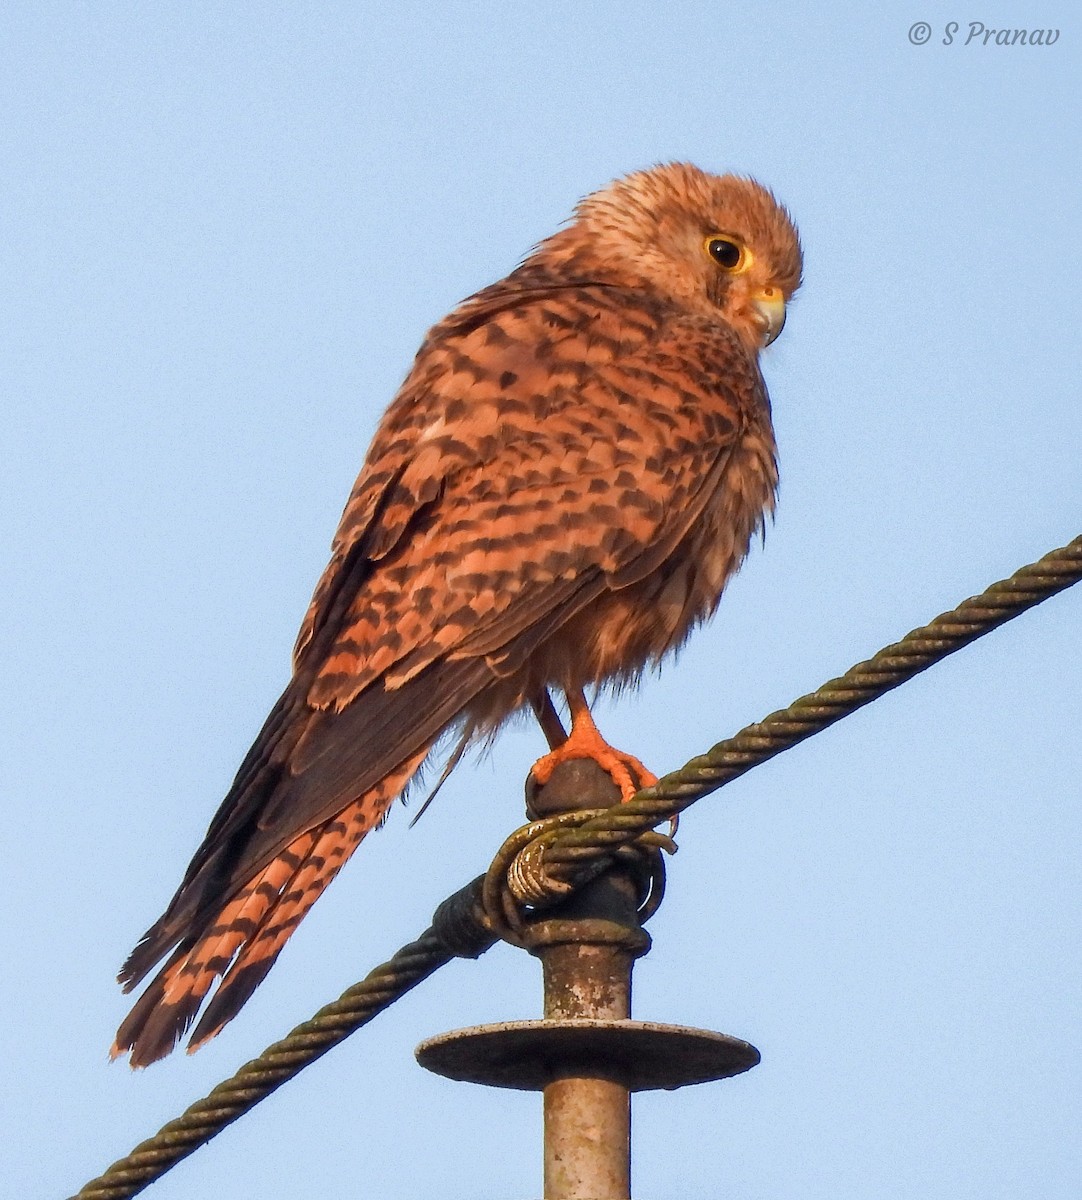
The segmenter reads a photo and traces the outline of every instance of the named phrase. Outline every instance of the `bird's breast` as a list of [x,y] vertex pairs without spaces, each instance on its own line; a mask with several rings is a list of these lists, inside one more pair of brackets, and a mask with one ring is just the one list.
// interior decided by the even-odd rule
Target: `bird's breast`
[[655,664],[683,643],[694,628],[714,613],[726,584],[744,560],[754,536],[762,531],[766,515],[773,510],[777,478],[773,439],[768,428],[749,431],[733,449],[701,513],[680,542],[656,568],[630,585],[605,591],[557,631],[532,660],[529,687],[554,685],[564,689],[634,682],[645,668]]

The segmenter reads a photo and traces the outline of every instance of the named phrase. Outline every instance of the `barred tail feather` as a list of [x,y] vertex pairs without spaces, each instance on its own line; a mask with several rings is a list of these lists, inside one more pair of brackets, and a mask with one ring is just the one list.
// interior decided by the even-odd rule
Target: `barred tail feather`
[[401,793],[426,755],[427,747],[332,819],[298,837],[226,903],[197,937],[183,940],[120,1025],[111,1053],[114,1058],[129,1052],[132,1067],[144,1067],[168,1054],[194,1023],[207,997],[211,997],[191,1037],[189,1053],[211,1039],[237,1014],[270,969],[287,940],[366,834],[379,824],[393,800]]

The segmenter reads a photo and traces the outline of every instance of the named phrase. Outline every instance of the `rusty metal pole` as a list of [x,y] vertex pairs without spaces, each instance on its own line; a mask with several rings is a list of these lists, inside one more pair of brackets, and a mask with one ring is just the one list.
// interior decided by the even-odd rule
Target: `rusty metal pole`
[[[630,1200],[630,1091],[625,1079],[602,1073],[586,1059],[579,1064],[564,1064],[544,1089],[544,1193],[546,1200]],[[634,957],[646,950],[649,941],[636,926],[616,922],[608,929],[604,918],[584,917],[579,920],[553,919],[537,930],[532,952],[543,961],[545,1020],[557,1022],[580,1020],[623,1021],[631,1017],[631,969]],[[590,901],[621,899],[627,880],[609,874],[583,890],[599,894],[582,896],[587,909],[601,907]],[[561,927],[571,925],[590,940],[561,941]],[[627,906],[634,917],[635,901],[633,891]]]
[[[641,880],[634,866],[616,865],[528,923],[521,941],[543,964],[544,1020],[503,1023],[455,1031],[428,1039],[417,1048],[420,1065],[453,1079],[544,1092],[544,1200],[630,1200],[630,1092],[653,1088],[672,1088],[733,1076],[757,1064],[760,1055],[749,1043],[722,1034],[631,1020],[631,980],[634,961],[649,950],[650,939],[640,922]],[[534,819],[585,809],[607,807],[619,801],[617,789],[596,764],[583,760],[562,764],[545,788],[528,793],[528,814]]]
[[[587,885],[560,909],[559,914],[538,923],[531,928],[530,949],[543,963],[545,1021],[556,1023],[580,1021],[603,1022],[627,1021],[631,1014],[631,977],[634,960],[648,950],[651,941],[638,923],[638,888],[629,871],[616,869]],[[544,1200],[630,1200],[630,1090],[621,1070],[602,1070],[585,1055],[580,1061],[562,1064],[544,1089]]]

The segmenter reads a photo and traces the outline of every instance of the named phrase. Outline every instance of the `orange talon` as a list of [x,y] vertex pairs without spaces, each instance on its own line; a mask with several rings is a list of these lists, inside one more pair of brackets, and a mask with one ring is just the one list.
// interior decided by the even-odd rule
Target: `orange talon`
[[606,742],[596,727],[584,696],[580,693],[568,695],[572,721],[571,731],[564,742],[536,762],[531,773],[536,783],[541,786],[548,782],[557,766],[574,759],[588,759],[597,763],[610,777],[620,789],[622,802],[628,802],[641,788],[651,786],[657,782],[657,777],[634,756],[617,750]]

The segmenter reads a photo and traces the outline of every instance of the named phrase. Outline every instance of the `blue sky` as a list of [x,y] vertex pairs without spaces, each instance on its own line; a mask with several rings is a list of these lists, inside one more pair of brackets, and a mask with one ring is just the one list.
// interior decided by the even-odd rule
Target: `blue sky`
[[[762,178],[790,205],[806,243],[806,283],[764,365],[774,402],[783,479],[777,520],[705,631],[641,693],[599,707],[608,736],[663,772],[1082,530],[1082,406],[1079,402],[1080,28],[1065,6],[835,6],[596,3],[161,5],[9,3],[0,18],[4,68],[0,76],[0,362],[5,414],[0,494],[4,847],[1,1048],[10,1083],[0,1101],[11,1195],[64,1196],[419,931],[443,896],[480,871],[521,816],[521,781],[543,744],[532,728],[509,730],[490,757],[463,765],[412,832],[402,810],[358,852],[236,1022],[207,1049],[134,1075],[105,1055],[126,1004],[112,978],[130,947],[165,903],[287,673],[290,646],[368,440],[426,328],[460,298],[503,274],[586,193],[624,171],[677,157]],[[1080,595],[1068,592],[691,811],[636,986],[636,1016],[720,1029],[756,1043],[764,1062],[740,1080],[635,1101],[636,1197],[1073,1199],[1082,1187],[1082,956]],[[453,1026],[537,1015],[541,998],[535,963],[506,947],[448,969],[156,1185],[155,1197],[538,1196],[541,1118],[537,1098],[447,1083],[415,1067],[413,1045]],[[1062,29],[1053,46],[942,45],[947,21]],[[907,40],[918,19],[933,29],[926,46]]]

